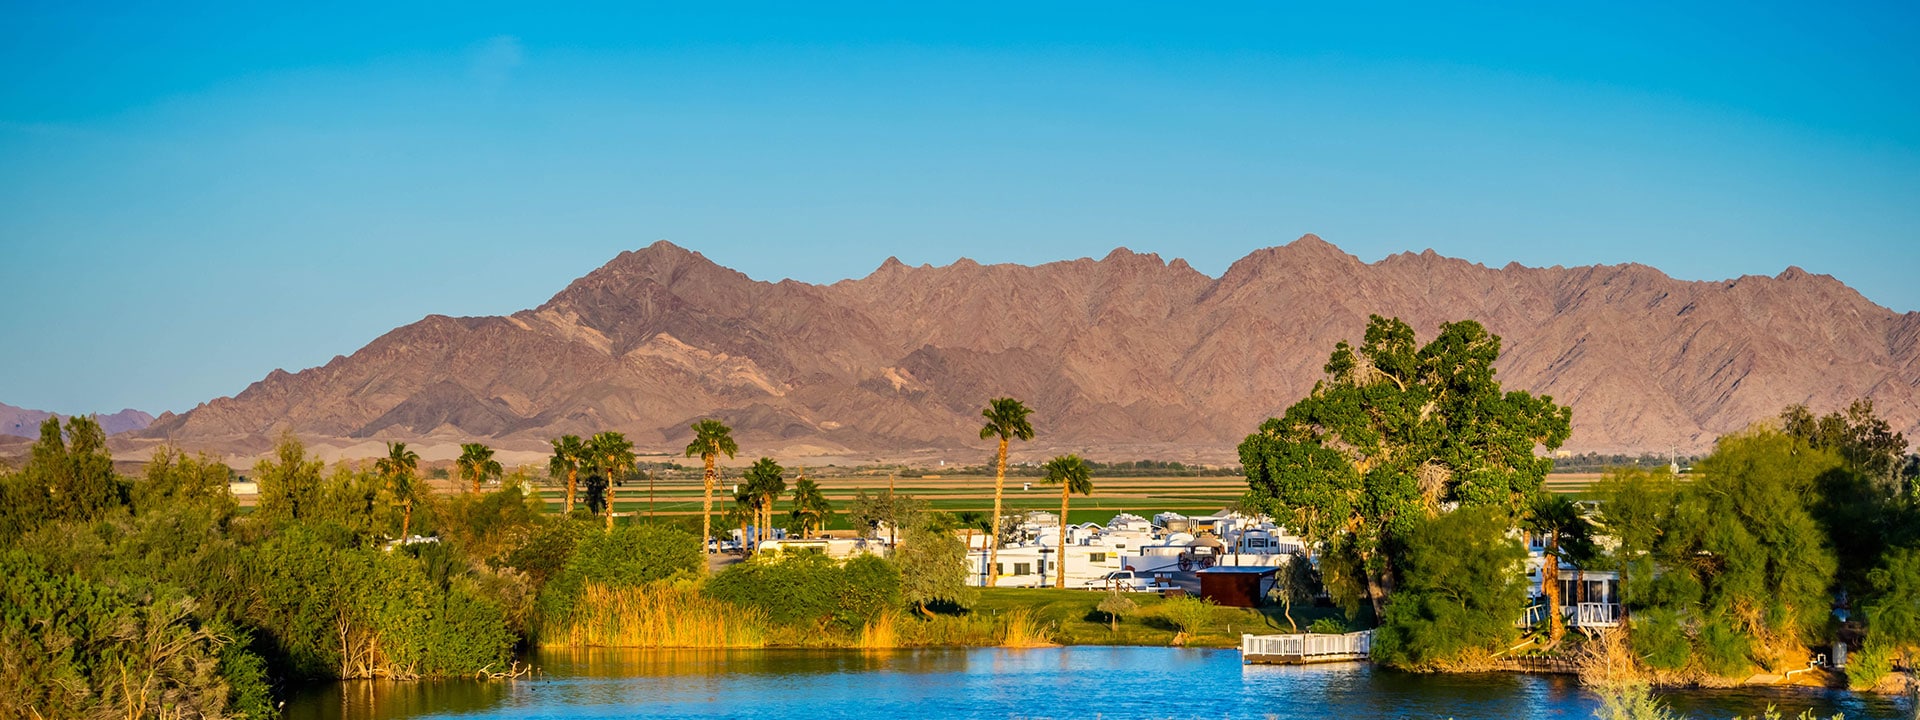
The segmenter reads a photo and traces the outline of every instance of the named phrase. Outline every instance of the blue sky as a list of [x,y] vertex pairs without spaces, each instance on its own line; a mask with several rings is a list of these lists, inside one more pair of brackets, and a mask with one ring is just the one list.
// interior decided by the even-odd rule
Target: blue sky
[[757,278],[826,282],[865,275],[891,254],[915,264],[959,258],[1030,263],[1104,254],[1116,245],[1183,258],[1214,275],[1247,252],[1314,232],[1366,260],[1425,248],[1497,266],[1643,262],[1687,280],[1776,273],[1792,264],[1837,277],[1899,312],[1920,309],[1920,8],[1912,3],[1534,3],[1449,9],[1429,3],[1075,4],[621,4],[531,10],[483,3],[247,4],[150,3],[83,9],[78,3],[0,1],[0,284],[10,296],[0,317],[0,402],[59,411],[176,410],[240,390],[272,369],[313,367],[425,314],[482,315],[530,308],[620,251],[667,238]]

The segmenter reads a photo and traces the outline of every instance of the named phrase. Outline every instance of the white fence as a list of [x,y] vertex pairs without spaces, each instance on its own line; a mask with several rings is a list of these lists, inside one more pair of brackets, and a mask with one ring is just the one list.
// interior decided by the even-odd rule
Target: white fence
[[1341,634],[1242,635],[1242,656],[1268,656],[1298,658],[1304,661],[1313,659],[1364,658],[1370,654],[1371,631]]
[[[1578,628],[1593,627],[1618,627],[1620,620],[1621,606],[1617,603],[1578,603],[1561,606],[1561,614],[1567,625]],[[1542,605],[1533,605],[1526,608],[1522,617],[1516,622],[1516,626],[1524,628],[1537,627],[1546,621],[1546,608]]]

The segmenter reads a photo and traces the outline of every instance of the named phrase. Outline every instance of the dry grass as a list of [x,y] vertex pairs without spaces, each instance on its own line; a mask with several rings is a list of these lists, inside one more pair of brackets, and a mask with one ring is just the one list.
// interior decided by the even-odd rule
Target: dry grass
[[573,613],[571,625],[551,637],[550,644],[577,647],[728,648],[757,648],[766,646],[769,622],[758,611],[703,597],[694,587],[663,583],[618,588],[595,584],[586,586]]
[[1052,625],[1042,622],[1029,610],[1023,608],[1013,610],[1005,614],[1002,619],[999,645],[1003,647],[1041,647],[1054,645]]
[[897,614],[892,610],[882,612],[864,625],[856,642],[856,647],[863,649],[890,649],[899,647],[896,631]]

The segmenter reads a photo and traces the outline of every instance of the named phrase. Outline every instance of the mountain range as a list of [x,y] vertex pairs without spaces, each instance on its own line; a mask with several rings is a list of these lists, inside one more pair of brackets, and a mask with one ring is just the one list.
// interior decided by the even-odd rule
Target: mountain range
[[1720,435],[1805,402],[1821,413],[1863,396],[1910,437],[1920,426],[1920,313],[1894,313],[1831,277],[1788,268],[1780,274],[1708,282],[1676,280],[1646,265],[1493,268],[1425,251],[1365,262],[1310,234],[1284,246],[1256,250],[1213,278],[1180,261],[1118,249],[1104,257],[1040,264],[909,266],[891,257],[868,276],[825,285],[757,281],[665,241],[617,256],[535,308],[500,317],[425,317],[317,368],[273,372],[238,394],[159,418],[136,436],[237,453],[260,452],[282,431],[372,455],[386,439],[433,445],[473,441],[534,452],[558,434],[620,430],[644,450],[669,451],[685,446],[692,420],[717,416],[733,426],[744,453],[786,457],[943,458],[974,464],[986,458],[978,414],[988,399],[1006,394],[1032,406],[1037,441],[1017,446],[1029,457],[1074,450],[1101,459],[1148,458],[1232,462],[1238,440],[1311,390],[1337,340],[1359,341],[1370,313],[1402,317],[1425,339],[1444,321],[1474,318],[1505,340],[1497,375],[1507,388],[1546,394],[1574,409],[1570,452],[1699,452]]
[[[48,418],[58,414],[45,411],[22,408],[0,403],[0,435],[38,439],[40,425]],[[124,409],[116,413],[93,416],[107,434],[112,435],[145,428],[154,420],[153,416],[145,412],[132,409]],[[63,419],[68,416],[58,415]]]

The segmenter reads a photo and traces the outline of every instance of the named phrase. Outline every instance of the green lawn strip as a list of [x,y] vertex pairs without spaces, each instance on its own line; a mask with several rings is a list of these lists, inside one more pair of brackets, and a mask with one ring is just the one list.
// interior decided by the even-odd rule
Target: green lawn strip
[[[1131,593],[1127,596],[1140,606],[1133,614],[1121,617],[1117,630],[1110,629],[1104,614],[1096,610],[1106,593],[1098,591],[1014,588],[981,589],[972,612],[999,615],[1023,607],[1046,624],[1051,625],[1056,642],[1072,645],[1137,645],[1164,646],[1171,643],[1176,633],[1159,613],[1159,606],[1166,601],[1153,593]],[[1222,607],[1215,609],[1210,627],[1191,639],[1186,645],[1209,647],[1238,647],[1241,634],[1283,634],[1292,632],[1280,608],[1276,606],[1256,609]],[[1293,611],[1294,620],[1302,629],[1316,618],[1338,616],[1337,611],[1330,608],[1296,606]]]

